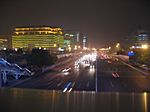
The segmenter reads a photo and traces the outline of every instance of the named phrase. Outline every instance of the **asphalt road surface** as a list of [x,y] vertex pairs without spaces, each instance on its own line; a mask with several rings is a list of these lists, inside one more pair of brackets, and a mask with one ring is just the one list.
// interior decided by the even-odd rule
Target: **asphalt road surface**
[[[108,62],[108,60],[107,59],[103,59],[97,58],[97,62],[94,63],[95,66],[93,70],[88,66],[84,64],[80,64],[79,68],[74,68],[74,65],[71,66],[71,70],[70,71],[65,73],[61,72],[54,71],[49,71],[38,76],[32,78],[14,87],[19,88],[27,88],[40,89],[57,90],[61,90],[64,92],[69,91],[90,91],[107,92],[145,92],[143,91],[149,92],[150,90],[150,80],[149,78],[138,71],[126,65],[120,61],[114,61]],[[118,75],[113,75],[114,71]]]
[[[150,79],[146,76],[140,72],[123,63],[120,61],[113,61],[112,63],[108,63],[108,61],[106,60],[98,60],[98,65],[97,70],[98,70],[97,74],[98,80],[98,91],[103,92],[143,92],[145,91],[149,92],[150,90]],[[117,77],[111,74],[115,72],[119,75]]]

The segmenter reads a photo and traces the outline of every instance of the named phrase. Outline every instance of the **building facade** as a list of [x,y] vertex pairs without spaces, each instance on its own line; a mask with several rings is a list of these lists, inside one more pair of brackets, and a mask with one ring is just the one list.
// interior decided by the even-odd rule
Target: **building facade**
[[52,50],[56,50],[63,47],[64,43],[64,38],[62,30],[62,28],[58,27],[41,26],[35,26],[33,27],[19,27],[15,28],[15,31],[13,32],[12,39],[12,47],[13,49],[18,48],[28,49],[37,48],[42,48]]
[[67,50],[71,49],[72,51],[75,50],[81,50],[79,49],[83,48],[83,35],[81,33],[72,31],[65,31],[64,36],[64,46],[66,50]]
[[130,41],[131,45],[130,49],[139,49],[144,48],[145,49],[150,48],[150,36],[148,31],[144,30],[137,30],[139,31],[135,34],[133,39],[131,40],[130,38],[131,42]]
[[138,35],[136,37],[136,43],[134,43],[138,46],[139,44],[139,46],[147,44],[145,45],[149,45],[150,41],[150,37],[148,33],[146,31],[142,30],[140,30],[139,32],[138,30]]
[[0,50],[4,50],[4,49],[8,48],[8,39],[6,37],[2,36],[0,36]]

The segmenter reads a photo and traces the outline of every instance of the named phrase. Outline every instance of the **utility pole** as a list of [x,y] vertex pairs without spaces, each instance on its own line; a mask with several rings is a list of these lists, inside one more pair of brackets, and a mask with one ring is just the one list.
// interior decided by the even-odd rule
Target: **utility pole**
[[0,71],[0,89],[2,86],[2,77],[1,68]]
[[97,94],[98,90],[98,87],[97,82],[98,84],[97,77],[97,68],[98,70],[97,63],[97,56],[96,59],[96,74],[95,85],[95,89],[97,90],[95,90]]

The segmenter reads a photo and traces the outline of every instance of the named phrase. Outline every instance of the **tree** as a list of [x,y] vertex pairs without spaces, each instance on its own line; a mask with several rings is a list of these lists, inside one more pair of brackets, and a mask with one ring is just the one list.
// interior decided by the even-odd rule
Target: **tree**
[[48,51],[40,49],[33,49],[30,56],[30,63],[33,65],[35,65],[39,67],[52,65],[54,63],[55,59],[54,57],[50,55]]
[[147,65],[150,61],[150,53],[148,49],[147,50],[143,49],[137,49],[139,50],[134,50],[135,54],[135,59],[134,57],[135,61],[136,61],[140,63],[147,63]]

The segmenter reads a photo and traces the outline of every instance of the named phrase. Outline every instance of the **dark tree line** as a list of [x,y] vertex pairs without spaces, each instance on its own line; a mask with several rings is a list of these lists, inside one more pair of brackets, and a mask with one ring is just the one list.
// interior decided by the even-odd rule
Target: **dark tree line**
[[39,67],[48,66],[54,64],[56,60],[57,60],[55,56],[50,55],[48,51],[47,50],[37,49],[33,49],[29,57],[29,60],[28,61],[30,65],[34,65]]
[[134,50],[132,51],[136,54],[130,58],[130,60],[136,62],[149,65],[150,67],[150,51],[148,50],[142,49],[138,49],[140,50]]

